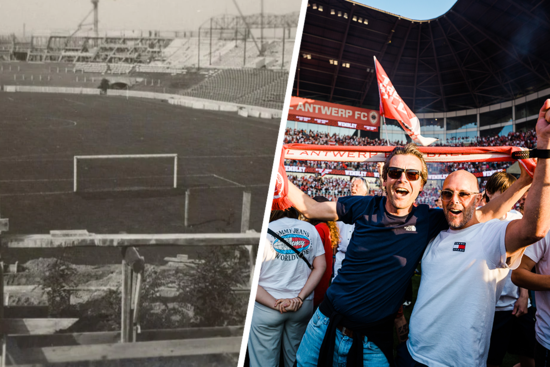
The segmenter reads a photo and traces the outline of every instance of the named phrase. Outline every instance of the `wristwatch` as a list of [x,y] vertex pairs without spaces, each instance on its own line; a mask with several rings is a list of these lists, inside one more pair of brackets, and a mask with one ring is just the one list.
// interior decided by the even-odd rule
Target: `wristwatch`
[[550,158],[550,150],[546,150],[532,149],[534,150],[530,150],[520,151],[512,153],[512,158],[517,159],[539,158],[547,159]]

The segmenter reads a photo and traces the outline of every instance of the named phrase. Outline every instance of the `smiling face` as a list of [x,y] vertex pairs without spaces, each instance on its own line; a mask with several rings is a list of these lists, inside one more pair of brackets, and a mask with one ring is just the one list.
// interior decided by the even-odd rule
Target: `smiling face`
[[444,182],[442,191],[449,190],[454,192],[453,197],[448,201],[443,201],[443,208],[445,216],[449,225],[453,229],[463,229],[475,224],[474,214],[477,206],[481,198],[479,194],[473,194],[468,198],[459,198],[458,192],[479,192],[477,180],[474,175],[461,169],[450,174]]
[[365,196],[368,194],[368,190],[366,184],[362,179],[358,178],[354,178],[352,181],[351,186],[351,192],[352,196]]
[[[409,181],[404,171],[399,179],[393,179],[388,175],[386,180],[384,182],[387,197],[386,204],[386,210],[391,214],[402,216],[408,214],[411,210],[414,202],[423,188],[423,183],[421,178],[415,181]],[[404,169],[412,169],[422,171],[422,164],[419,158],[410,154],[400,154],[394,156],[389,163],[389,168],[394,167]]]

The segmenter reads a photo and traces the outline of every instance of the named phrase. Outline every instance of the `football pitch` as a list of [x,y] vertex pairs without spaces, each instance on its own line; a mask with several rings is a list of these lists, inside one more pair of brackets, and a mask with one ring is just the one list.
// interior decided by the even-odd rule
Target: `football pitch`
[[[10,229],[6,234],[33,234],[48,233],[52,230],[87,230],[92,233],[176,233],[239,232],[243,191],[252,193],[250,227],[260,232],[280,121],[241,117],[234,113],[188,109],[159,101],[119,97],[26,93],[0,93],[0,217],[10,219]],[[74,193],[74,156],[117,155],[131,155],[136,154],[177,154],[177,188],[173,188],[174,159],[100,159],[79,164],[77,183],[80,189]],[[184,225],[185,193],[189,189],[188,227]]]

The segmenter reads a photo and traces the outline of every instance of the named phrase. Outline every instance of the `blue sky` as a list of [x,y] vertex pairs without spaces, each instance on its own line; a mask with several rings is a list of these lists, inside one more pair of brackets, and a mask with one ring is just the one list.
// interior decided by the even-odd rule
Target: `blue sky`
[[433,19],[443,14],[453,6],[456,0],[356,0],[357,2],[389,12],[409,18],[419,20]]

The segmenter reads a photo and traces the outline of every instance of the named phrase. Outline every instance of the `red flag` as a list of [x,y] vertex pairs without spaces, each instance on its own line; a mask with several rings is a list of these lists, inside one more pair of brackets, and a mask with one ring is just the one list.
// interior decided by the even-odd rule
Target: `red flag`
[[288,192],[288,180],[284,164],[284,160],[285,152],[284,154],[284,147],[281,153],[280,163],[277,174],[275,185],[275,189],[272,206],[272,210],[285,210],[289,208],[293,205],[291,201],[287,198]]
[[418,119],[414,113],[410,110],[397,93],[386,73],[375,57],[374,59],[380,99],[380,114],[388,118],[397,120],[412,140],[418,145],[427,146],[438,139],[423,137],[420,134],[420,124]]

